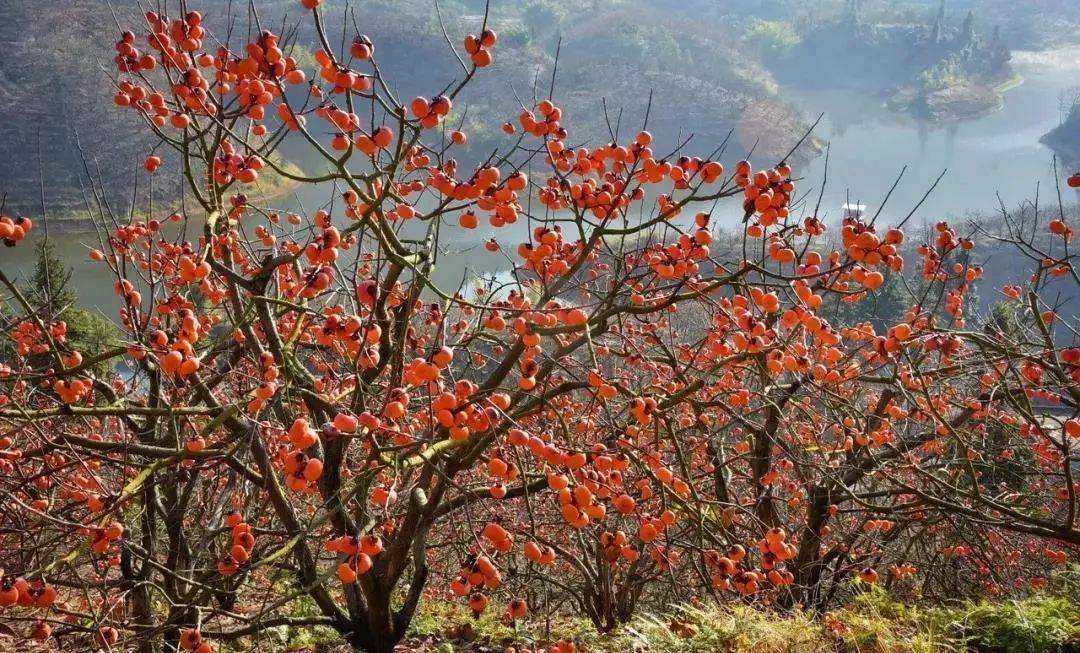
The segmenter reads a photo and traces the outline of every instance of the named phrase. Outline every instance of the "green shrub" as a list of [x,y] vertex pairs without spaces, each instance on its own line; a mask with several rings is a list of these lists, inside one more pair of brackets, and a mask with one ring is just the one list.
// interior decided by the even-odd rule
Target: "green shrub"
[[1080,603],[1064,597],[1039,596],[1021,601],[1010,601],[998,604],[982,603],[970,607],[962,621],[963,631],[970,639],[971,643],[980,650],[1014,653],[1039,653],[1071,650],[1080,650]]
[[771,59],[780,59],[787,55],[800,43],[800,39],[791,23],[782,21],[776,21],[758,20],[743,34],[743,42],[756,50],[761,56]]

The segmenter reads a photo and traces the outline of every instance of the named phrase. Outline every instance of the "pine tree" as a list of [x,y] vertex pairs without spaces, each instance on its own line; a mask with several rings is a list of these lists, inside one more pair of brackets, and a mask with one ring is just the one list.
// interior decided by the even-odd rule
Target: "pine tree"
[[941,0],[934,21],[930,38],[931,44],[936,44],[940,42],[942,37],[945,19],[945,0]]
[[969,10],[963,22],[961,35],[961,42],[963,46],[974,45],[976,41],[976,34],[974,25],[975,21],[973,12]]
[[41,313],[42,319],[53,320],[77,301],[76,292],[70,286],[72,270],[60,260],[52,243],[46,240],[39,243],[37,247],[37,258],[31,284],[27,290],[28,299]]
[[[28,301],[37,311],[40,318],[47,323],[63,320],[67,326],[67,344],[70,349],[86,353],[96,353],[116,345],[119,340],[119,332],[115,324],[102,315],[77,306],[78,298],[76,290],[71,285],[72,269],[59,258],[52,243],[43,240],[37,247],[37,257],[34,272],[24,292]],[[109,370],[107,366],[99,366],[93,369],[98,376],[104,376]]]

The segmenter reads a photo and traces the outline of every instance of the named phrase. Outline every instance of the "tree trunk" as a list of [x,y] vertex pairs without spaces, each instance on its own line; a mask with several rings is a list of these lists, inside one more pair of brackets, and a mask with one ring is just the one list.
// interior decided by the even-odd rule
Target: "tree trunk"
[[822,564],[820,548],[821,544],[820,532],[828,520],[829,492],[824,488],[819,487],[814,490],[808,509],[807,520],[800,538],[800,545],[794,563],[795,585],[801,589],[800,601],[806,608],[816,608],[820,602],[818,596]]
[[353,630],[345,634],[346,641],[356,650],[366,653],[392,653],[397,645],[404,637],[409,621],[394,613],[390,604],[389,593],[380,593],[373,597],[368,597],[367,608],[353,623]]
[[357,651],[361,651],[365,653],[392,653],[396,645],[401,639],[393,628],[386,629],[385,624],[369,624],[358,628],[346,637],[349,644]]

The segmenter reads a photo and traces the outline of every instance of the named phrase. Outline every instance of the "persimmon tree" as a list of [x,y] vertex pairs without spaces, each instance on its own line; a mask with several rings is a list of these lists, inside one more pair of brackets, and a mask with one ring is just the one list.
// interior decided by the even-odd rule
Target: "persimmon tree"
[[[1068,224],[1052,221],[1046,241],[1024,225],[1001,237],[1031,256],[1038,270],[1025,285],[1001,290],[1016,307],[1009,328],[972,330],[965,324],[964,299],[980,275],[968,238],[943,222],[918,246],[866,216],[831,225],[796,201],[794,172],[784,160],[761,170],[742,160],[725,170],[723,144],[705,158],[661,148],[646,130],[596,145],[575,144],[552,88],[501,127],[507,144],[474,165],[460,162],[466,141],[456,109],[470,80],[497,57],[498,37],[486,24],[447,54],[461,64],[460,78],[411,101],[398,98],[377,64],[377,40],[354,32],[338,47],[318,0],[302,0],[319,42],[313,72],[299,68],[290,41],[253,17],[250,35],[229,29],[213,37],[199,12],[148,13],[140,36],[124,31],[116,43],[116,103],[158,136],[160,146],[144,162],[149,177],[172,161],[186,179],[185,207],[165,215],[120,219],[100,200],[101,243],[87,254],[114,275],[124,345],[103,351],[79,351],[66,339],[64,320],[44,315],[5,272],[4,332],[14,353],[0,370],[1,612],[27,636],[113,649],[208,651],[271,626],[330,627],[360,651],[392,651],[425,596],[457,596],[477,613],[496,608],[515,621],[567,597],[604,630],[629,619],[642,598],[737,594],[764,602],[826,606],[837,583],[854,576],[873,583],[885,567],[898,580],[918,574],[916,551],[966,556],[974,541],[1022,538],[1030,554],[1064,560],[1075,545],[1078,349],[1059,345],[1068,328],[1040,298],[1049,280],[1075,281]],[[906,256],[920,266],[907,315],[880,333],[869,322],[843,324],[828,307],[860,302],[903,274]],[[484,242],[485,255],[503,259],[508,273],[488,283],[450,285],[438,272],[452,234],[480,229],[500,234]],[[287,212],[253,202],[249,190],[270,172],[326,193],[323,206]],[[722,200],[741,208],[746,220],[735,235],[715,234],[712,213]],[[320,163],[304,174],[283,166],[277,152],[285,142],[307,148]],[[0,220],[4,243],[23,247],[30,219]],[[1070,418],[1046,418],[1031,401],[1041,396],[1071,407]],[[316,606],[298,617],[300,600]]]

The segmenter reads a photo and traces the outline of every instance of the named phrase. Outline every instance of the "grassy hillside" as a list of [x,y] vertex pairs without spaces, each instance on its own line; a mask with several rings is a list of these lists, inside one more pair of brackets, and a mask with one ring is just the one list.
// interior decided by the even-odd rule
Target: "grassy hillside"
[[[105,3],[100,0],[51,0],[29,3],[19,0],[0,0],[0,38],[5,44],[5,54],[0,60],[0,148],[6,154],[0,158],[0,191],[6,192],[9,211],[39,211],[38,182],[43,176],[49,211],[71,212],[83,208],[81,147],[91,171],[106,170],[102,177],[112,192],[119,193],[134,180],[136,167],[149,150],[149,141],[141,137],[129,115],[121,120],[112,106],[111,82],[103,67],[109,62],[115,28]],[[120,10],[121,17],[130,17],[131,11]],[[38,159],[42,162],[42,172],[39,176]]]
[[[776,97],[776,87],[767,71],[744,55],[736,38],[710,28],[690,10],[670,11],[645,1],[607,3],[603,12],[574,13],[570,3],[531,0],[496,3],[491,23],[502,34],[495,64],[478,76],[456,108],[453,122],[460,119],[471,136],[467,156],[481,160],[494,148],[508,143],[498,128],[521,112],[518,100],[547,95],[559,40],[563,46],[555,92],[565,110],[574,143],[609,141],[608,122],[624,136],[641,129],[650,92],[656,96],[648,124],[665,146],[691,137],[687,151],[706,156],[734,129],[743,139],[732,144],[728,156],[738,159],[764,134],[756,152],[765,160],[780,158],[800,135],[806,121]],[[140,165],[153,143],[132,115],[112,107],[111,59],[117,30],[106,0],[0,0],[0,38],[9,45],[0,64],[0,146],[7,155],[0,162],[0,192],[6,192],[9,211],[39,212],[38,178],[44,178],[47,210],[53,215],[79,213],[84,207],[83,152],[90,172],[119,207],[130,201],[138,182],[142,196],[149,189]],[[329,0],[325,5],[333,32],[347,24],[350,39],[354,23],[375,40],[380,66],[404,102],[420,93],[434,95],[462,73],[446,46],[431,1],[350,2],[350,17],[342,21],[343,2]],[[452,38],[479,27],[483,3],[446,1],[440,5]],[[298,22],[300,7],[296,0],[262,0],[256,4],[262,24],[289,29]],[[203,11],[210,25],[225,25],[227,7],[233,6],[237,25],[247,25],[246,7],[223,0],[203,0],[189,4]],[[179,191],[167,154],[163,171],[154,178],[157,200],[176,198]],[[120,25],[138,32],[141,23],[135,2],[113,2]],[[301,61],[317,42],[308,20],[295,37]],[[749,129],[764,113],[773,121],[770,130]],[[43,173],[39,176],[37,136],[40,132]],[[601,98],[607,102],[609,120],[605,120]]]

